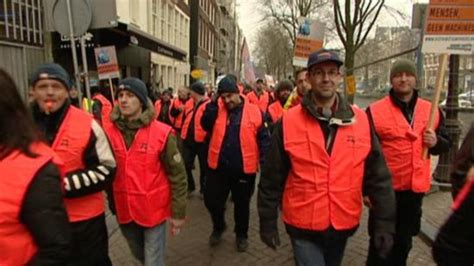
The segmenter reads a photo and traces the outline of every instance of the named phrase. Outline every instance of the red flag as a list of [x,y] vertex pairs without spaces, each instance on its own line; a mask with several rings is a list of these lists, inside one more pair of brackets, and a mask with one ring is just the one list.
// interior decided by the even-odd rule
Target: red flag
[[244,67],[244,77],[245,81],[251,84],[253,84],[254,83],[256,79],[255,75],[254,66],[251,60],[250,55],[249,49],[245,38],[244,37],[242,49],[242,54],[241,56]]

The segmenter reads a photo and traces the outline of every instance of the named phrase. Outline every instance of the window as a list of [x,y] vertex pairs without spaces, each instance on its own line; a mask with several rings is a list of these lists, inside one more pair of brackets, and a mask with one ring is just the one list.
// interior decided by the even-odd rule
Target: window
[[161,29],[160,35],[160,39],[165,40],[166,36],[166,31],[167,27],[166,25],[167,15],[166,0],[162,0],[161,3],[161,9],[160,7],[161,15],[161,24],[160,31]]
[[167,26],[168,28],[166,41],[171,44],[172,43],[174,42],[174,38],[173,34],[174,32],[173,28],[174,16],[174,8],[170,5],[168,5],[168,15]]
[[43,45],[43,26],[42,19],[43,15],[42,11],[43,9],[41,5],[43,1],[37,0],[30,0],[26,1],[14,0],[0,0],[0,38],[4,38],[10,41],[22,42],[34,45]]

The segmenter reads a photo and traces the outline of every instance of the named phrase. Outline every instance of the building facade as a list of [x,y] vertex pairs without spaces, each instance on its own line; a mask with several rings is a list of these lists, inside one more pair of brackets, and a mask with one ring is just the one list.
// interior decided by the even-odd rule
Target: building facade
[[28,77],[37,65],[44,62],[48,54],[49,46],[48,44],[49,40],[44,33],[44,8],[41,0],[23,1],[5,1],[0,1],[0,67],[8,72],[14,79],[19,89],[22,96],[26,99],[28,90]]
[[[219,24],[219,9],[215,0],[194,0],[190,2],[191,13],[190,40],[190,59],[192,75],[191,76],[191,82],[195,81],[198,78],[204,82],[214,83],[216,77],[217,53],[219,37],[218,30],[215,26]],[[197,75],[193,73],[199,73]]]
[[[115,45],[121,77],[133,76],[141,79],[155,90],[186,85],[189,72],[189,46],[187,45],[189,37],[189,6],[187,1],[181,0],[146,0],[142,1],[130,0],[103,0],[99,1],[91,1],[92,20],[88,32],[93,37],[87,42],[86,49],[89,74],[90,78],[97,78],[94,52],[95,47]],[[59,33],[55,32],[54,21],[48,18],[47,23],[52,34],[53,52],[54,60],[64,66],[71,74],[73,71],[71,49],[69,43]],[[47,4],[48,17],[52,18],[54,0],[44,0]],[[80,55],[80,49],[76,48],[81,69],[83,64]]]

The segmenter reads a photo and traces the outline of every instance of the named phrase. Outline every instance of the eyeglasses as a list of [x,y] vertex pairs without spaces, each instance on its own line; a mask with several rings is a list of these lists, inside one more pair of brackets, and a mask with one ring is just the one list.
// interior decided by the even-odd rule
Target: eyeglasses
[[326,76],[326,74],[329,78],[333,78],[339,75],[339,71],[336,69],[331,70],[327,72],[324,71],[320,69],[316,69],[310,72],[312,76],[314,76],[318,78],[322,78]]

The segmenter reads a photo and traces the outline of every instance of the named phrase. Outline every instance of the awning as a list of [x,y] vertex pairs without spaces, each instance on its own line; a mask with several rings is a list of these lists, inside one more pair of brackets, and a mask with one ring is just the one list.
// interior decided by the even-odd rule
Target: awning
[[131,38],[131,42],[136,44],[136,45],[149,50],[165,56],[171,57],[178,60],[182,61],[186,61],[187,52],[183,50],[167,43],[137,28],[132,25],[128,24],[119,23],[117,28],[118,30],[128,34]]

